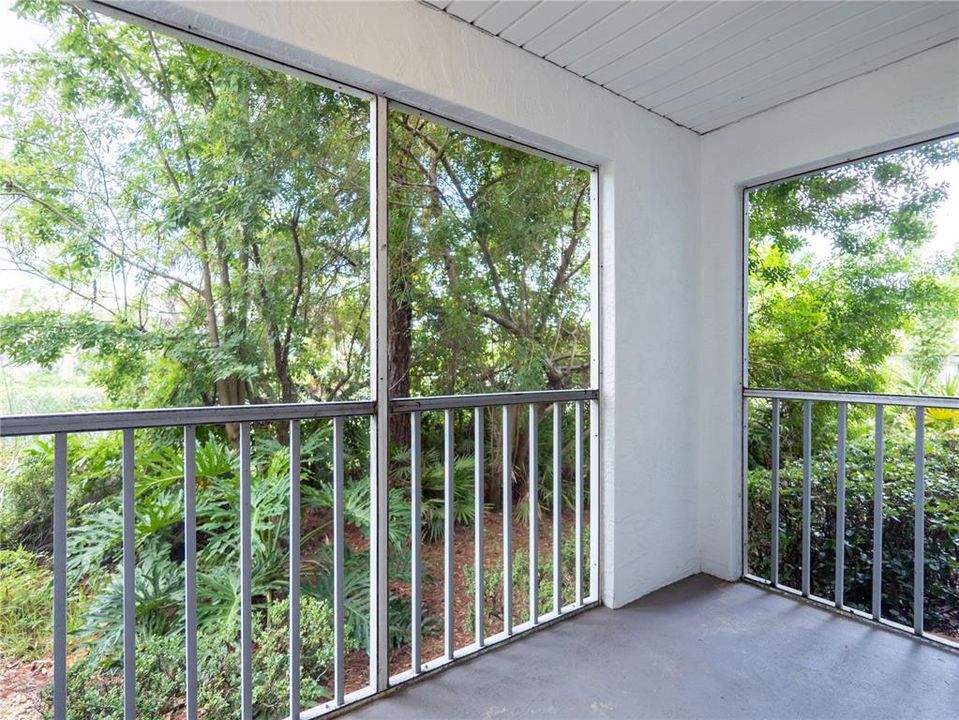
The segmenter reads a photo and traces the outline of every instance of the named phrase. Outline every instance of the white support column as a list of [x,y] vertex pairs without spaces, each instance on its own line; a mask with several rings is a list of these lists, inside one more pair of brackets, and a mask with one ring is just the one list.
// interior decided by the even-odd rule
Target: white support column
[[603,268],[600,235],[600,221],[599,172],[595,169],[591,171],[590,198],[590,304],[591,308],[590,325],[590,386],[599,390],[599,400],[590,400],[589,405],[589,579],[588,601],[598,601],[602,599],[603,589],[600,582],[601,566],[600,550],[602,546],[600,509],[601,505],[601,450],[600,437],[601,413],[599,403],[603,396],[601,357],[602,330],[601,323],[602,278]]

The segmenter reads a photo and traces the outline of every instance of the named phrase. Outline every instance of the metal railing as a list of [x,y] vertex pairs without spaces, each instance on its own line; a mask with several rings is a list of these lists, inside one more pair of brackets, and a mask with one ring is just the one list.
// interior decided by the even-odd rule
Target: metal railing
[[[958,644],[938,634],[930,633],[925,626],[926,452],[926,410],[933,408],[959,410],[959,398],[868,393],[800,391],[745,388],[743,392],[743,494],[743,573],[746,580],[800,596],[878,623],[959,648]],[[912,628],[888,618],[883,613],[883,542],[885,466],[885,431],[884,410],[888,407],[908,408],[914,413],[914,454],[912,530],[913,535]],[[850,406],[869,406],[873,407],[874,454],[872,470],[872,491],[871,596],[869,611],[849,606],[846,601],[846,492],[847,486],[848,418]],[[834,536],[834,596],[832,600],[815,595],[812,590],[813,403],[827,404],[836,407],[836,499]],[[749,490],[746,439],[750,400],[769,401],[770,427],[770,519],[769,578],[749,573]],[[780,573],[781,499],[781,417],[783,402],[796,402],[802,404],[802,461],[800,588],[783,584]]]
[[[598,392],[594,390],[572,390],[400,399],[391,401],[391,412],[410,414],[411,442],[412,521],[411,546],[412,635],[410,669],[390,676],[391,687],[434,669],[599,602],[598,551],[599,508],[598,495]],[[503,631],[487,637],[484,626],[485,531],[482,522],[475,522],[473,570],[474,576],[474,642],[464,647],[454,647],[454,596],[453,498],[454,486],[453,426],[455,410],[473,410],[475,518],[483,518],[485,482],[485,414],[488,409],[501,409],[502,461],[503,570],[502,575]],[[552,569],[552,610],[539,614],[538,573],[538,509],[535,501],[529,502],[529,621],[514,625],[513,620],[513,475],[513,414],[510,406],[529,407],[528,473],[531,478],[538,478],[538,406],[550,403],[553,416]],[[422,552],[419,530],[422,512],[418,502],[422,489],[422,412],[443,412],[444,529],[443,656],[425,661],[421,654]],[[575,497],[574,518],[575,558],[574,601],[568,605],[562,605],[562,413],[566,404],[574,405],[574,459]],[[585,503],[586,494],[585,421],[587,406],[590,412],[589,525],[592,534],[589,544],[589,593],[584,595]]]
[[[388,677],[391,687],[599,602],[598,545],[599,517],[598,486],[598,393],[595,389],[395,399],[389,402],[389,413],[410,415],[411,441],[411,558],[412,630],[410,670]],[[147,428],[183,428],[185,680],[184,695],[187,720],[198,717],[198,662],[196,469],[197,427],[228,424],[238,426],[240,527],[240,718],[253,718],[251,424],[289,422],[289,704],[291,717],[314,718],[377,693],[376,677],[385,672],[372,657],[369,686],[347,694],[345,685],[344,540],[344,420],[376,416],[376,402],[360,401],[33,415],[0,417],[0,437],[54,435],[53,557],[53,718],[63,720],[67,717],[68,652],[67,637],[67,534],[68,434],[109,431],[122,432],[122,639],[124,719],[136,718],[135,477],[134,431]],[[332,512],[334,664],[331,701],[301,712],[301,663],[300,602],[301,422],[328,419],[332,425]],[[536,584],[536,504],[531,502],[530,621],[516,626],[512,624],[512,458],[511,407],[528,405],[531,419],[530,469],[536,477],[536,407],[550,402],[554,417],[553,458],[553,604],[551,612],[538,616]],[[422,505],[422,413],[443,413],[444,534],[444,656],[424,661],[422,651],[423,560],[421,542]],[[454,641],[453,581],[454,412],[471,410],[473,415],[475,499],[475,636],[473,644],[457,648]],[[504,632],[484,638],[484,417],[486,410],[502,408],[504,608]],[[562,506],[562,456],[561,415],[567,403],[575,406],[575,498],[576,589],[574,603],[562,607],[560,557]],[[584,506],[589,489],[589,591],[584,597]],[[586,407],[590,417],[588,488],[584,483]],[[371,489],[371,527],[385,535],[387,526],[373,523],[378,493]],[[375,557],[381,544],[370,537],[371,568],[381,560]],[[370,445],[386,440],[373,433]],[[388,587],[376,585],[376,592],[386,595]],[[371,611],[370,625],[378,621]]]

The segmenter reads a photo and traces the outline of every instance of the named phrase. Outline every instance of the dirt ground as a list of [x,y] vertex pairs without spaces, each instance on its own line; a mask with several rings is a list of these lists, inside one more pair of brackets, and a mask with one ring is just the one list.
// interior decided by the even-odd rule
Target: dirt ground
[[0,658],[0,720],[41,720],[40,699],[44,689],[52,679],[52,661],[45,659],[32,661]]

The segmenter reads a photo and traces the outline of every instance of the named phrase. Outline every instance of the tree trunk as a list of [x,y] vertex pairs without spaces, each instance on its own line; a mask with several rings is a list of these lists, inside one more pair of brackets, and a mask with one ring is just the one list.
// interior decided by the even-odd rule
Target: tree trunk
[[[407,275],[403,268],[410,265],[407,251],[401,249],[397,264],[401,266],[392,273],[388,304],[389,325],[390,333],[388,343],[389,364],[388,391],[390,398],[410,396],[411,382],[410,373],[412,362],[412,329],[413,313],[410,297]],[[408,416],[399,414],[390,416],[388,428],[389,441],[392,447],[398,450],[408,450],[411,444]]]
[[[298,394],[289,369],[288,349],[282,347],[278,340],[274,342],[274,360],[277,377],[280,387],[280,402],[286,404],[298,402]],[[289,425],[285,422],[277,422],[277,439],[284,446],[289,444]]]
[[[487,472],[484,484],[484,501],[495,511],[503,511],[503,453],[502,408],[497,407],[486,419],[489,430],[485,448],[487,455],[486,461]],[[528,489],[528,430],[523,421],[527,406],[523,405],[507,406],[510,419],[511,434],[509,439],[510,485],[511,498],[514,505],[517,500]]]
[[[241,379],[234,377],[228,377],[216,381],[217,404],[223,406],[244,404],[247,396],[245,383]],[[237,447],[239,443],[239,425],[235,423],[226,423],[225,427],[228,438],[232,446]]]

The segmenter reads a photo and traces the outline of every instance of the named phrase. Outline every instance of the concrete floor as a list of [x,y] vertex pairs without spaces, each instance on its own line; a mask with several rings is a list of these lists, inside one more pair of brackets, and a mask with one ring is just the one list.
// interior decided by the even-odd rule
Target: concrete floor
[[744,583],[728,584],[701,574],[672,585],[619,610],[596,609],[454,667],[349,713],[348,719],[417,720],[463,718],[831,718],[940,718],[959,719],[959,655]]

